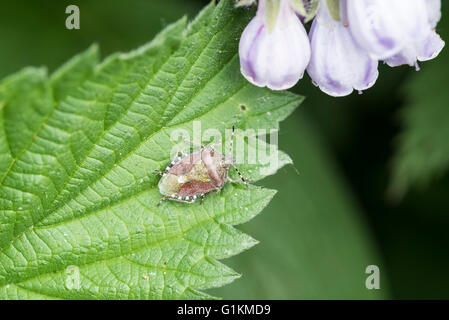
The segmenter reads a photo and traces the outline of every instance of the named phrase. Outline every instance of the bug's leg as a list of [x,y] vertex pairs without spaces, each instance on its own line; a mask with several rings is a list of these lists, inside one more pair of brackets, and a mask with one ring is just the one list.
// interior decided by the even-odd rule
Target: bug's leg
[[205,194],[202,194],[198,197],[200,197],[200,204],[201,206],[204,202]]
[[235,180],[231,178],[228,176],[227,179],[228,182],[233,183],[240,183],[241,181],[241,179],[237,179]]
[[163,196],[159,201],[157,205],[158,206],[160,206],[161,203],[166,200],[171,199],[171,198],[167,196]]
[[161,177],[164,173],[165,172],[157,169],[153,171],[155,172],[153,173],[160,175]]
[[163,201],[168,200],[185,203],[190,204],[194,203],[196,198],[197,197],[183,197],[169,196],[166,196],[162,197],[157,205],[158,207]]
[[249,190],[249,186],[247,182],[248,181],[250,180],[246,179],[238,169],[237,167],[233,166],[234,170],[235,169],[239,176],[241,180],[245,185],[248,190]]

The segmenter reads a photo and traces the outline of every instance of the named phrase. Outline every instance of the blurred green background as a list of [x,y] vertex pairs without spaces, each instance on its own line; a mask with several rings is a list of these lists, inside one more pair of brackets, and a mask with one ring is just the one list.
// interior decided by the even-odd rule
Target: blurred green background
[[[418,73],[408,67],[393,68],[380,67],[380,77],[375,87],[360,95],[354,94],[346,98],[331,98],[322,93],[305,78],[292,91],[307,96],[306,100],[294,114],[281,124],[279,146],[293,158],[295,165],[284,168],[276,175],[263,181],[263,185],[280,191],[259,217],[239,227],[261,242],[253,249],[225,261],[241,273],[242,277],[226,287],[210,290],[214,294],[230,299],[298,299],[449,298],[449,231],[449,176],[443,171],[449,159],[442,155],[438,177],[418,188],[412,187],[404,196],[389,192],[395,153],[401,140],[397,138],[404,128],[403,115],[410,103],[421,98],[422,114],[432,114],[432,100],[439,106],[448,104],[438,116],[444,127],[449,127],[449,102],[448,84],[449,56],[447,47],[439,59],[421,64],[423,70]],[[147,42],[166,25],[187,14],[191,19],[209,1],[193,0],[133,0],[125,2],[116,0],[52,1],[5,0],[0,2],[0,78],[27,66],[48,66],[50,72],[74,55],[95,42],[99,44],[103,57],[117,51],[128,51]],[[79,5],[81,13],[81,30],[65,29],[65,8],[70,4]],[[365,285],[365,267],[372,264],[380,266],[381,290],[366,290]],[[449,149],[449,137],[430,127],[444,150]],[[438,29],[444,40],[449,38],[449,25],[444,18]],[[416,162],[416,166],[426,166],[426,161]],[[439,100],[431,99],[437,93]]]

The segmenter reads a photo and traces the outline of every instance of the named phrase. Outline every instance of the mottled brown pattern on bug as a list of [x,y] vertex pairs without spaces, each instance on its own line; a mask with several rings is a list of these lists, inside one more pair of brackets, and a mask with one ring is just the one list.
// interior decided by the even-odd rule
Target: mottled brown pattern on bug
[[[158,185],[160,192],[164,196],[161,200],[171,200],[190,203],[194,202],[199,197],[203,197],[210,192],[221,190],[227,181],[236,182],[228,178],[229,169],[234,168],[240,176],[242,182],[247,186],[245,179],[234,165],[234,159],[218,152],[209,145],[200,150],[189,155],[185,155],[181,158],[176,157],[163,173]],[[231,141],[231,152],[232,150],[232,139]]]
[[206,193],[215,190],[215,188],[212,184],[194,181],[195,182],[190,182],[183,185],[179,191],[178,196],[184,197],[194,195],[198,195],[202,193]]

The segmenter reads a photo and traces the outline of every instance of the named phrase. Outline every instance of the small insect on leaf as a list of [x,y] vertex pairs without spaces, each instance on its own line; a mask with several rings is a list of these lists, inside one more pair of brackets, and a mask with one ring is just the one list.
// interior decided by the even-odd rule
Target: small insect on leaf
[[[235,130],[233,125],[230,147],[230,155],[224,155],[216,151],[213,144],[208,146],[202,146],[200,151],[189,154],[180,151],[164,171],[157,171],[162,177],[159,182],[158,186],[160,192],[163,196],[157,205],[159,205],[165,200],[169,200],[186,203],[192,203],[201,197],[201,204],[206,195],[213,192],[219,192],[227,182],[236,183],[243,182],[248,189],[247,180],[235,166],[235,160],[232,156],[233,143]],[[240,177],[240,180],[232,180],[229,176],[229,169],[234,168]]]

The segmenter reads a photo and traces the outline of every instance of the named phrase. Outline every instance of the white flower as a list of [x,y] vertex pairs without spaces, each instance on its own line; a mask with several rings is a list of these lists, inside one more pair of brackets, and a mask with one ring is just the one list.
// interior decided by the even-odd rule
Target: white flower
[[441,18],[441,0],[426,0],[427,10],[428,19],[430,23],[432,28],[436,28],[437,25]]
[[[441,52],[445,44],[435,30],[441,16],[441,0],[322,0],[315,2],[300,0],[258,0],[258,12],[245,29],[240,40],[239,51],[241,71],[245,78],[255,85],[262,87],[266,86],[274,90],[284,90],[292,87],[302,78],[306,68],[314,83],[324,92],[333,96],[344,96],[350,94],[354,89],[360,91],[367,89],[374,85],[378,77],[378,61],[382,60],[393,67],[405,64],[418,67],[418,62],[433,59]],[[309,33],[310,43],[300,17],[306,21],[312,18],[317,7],[318,11]],[[243,0],[239,3],[250,3],[250,0]]]
[[341,0],[346,2],[349,25],[352,33],[357,42],[374,58],[381,60],[387,59],[398,53],[406,47],[412,42],[420,42],[426,40],[431,30],[431,27],[426,14],[426,0]]
[[[378,61],[370,57],[368,53],[355,42],[349,29],[342,20],[337,22],[330,14],[326,1],[323,1],[313,23],[309,34],[312,51],[311,60],[307,70],[314,83],[324,92],[332,96],[344,96],[348,95],[355,89],[359,91],[367,89],[374,85],[378,77]],[[342,5],[340,16],[345,17],[344,6]]]
[[248,25],[241,36],[239,47],[239,51],[241,70],[246,79],[255,85],[262,87],[266,86],[274,90],[282,90],[290,88],[296,84],[302,77],[310,59],[310,44],[304,27],[297,16],[289,0],[280,0],[279,12],[273,29],[269,30],[267,21],[266,4],[266,0],[260,0],[258,6],[258,10],[256,15]]
[[445,43],[434,29],[437,25],[441,17],[441,0],[422,0],[427,4],[425,13],[427,18],[428,25],[427,27],[428,33],[425,39],[419,39],[410,41],[400,52],[393,56],[388,58],[385,60],[388,65],[392,67],[407,64],[411,66],[415,66],[419,69],[417,61],[427,61],[436,58],[444,47]]

